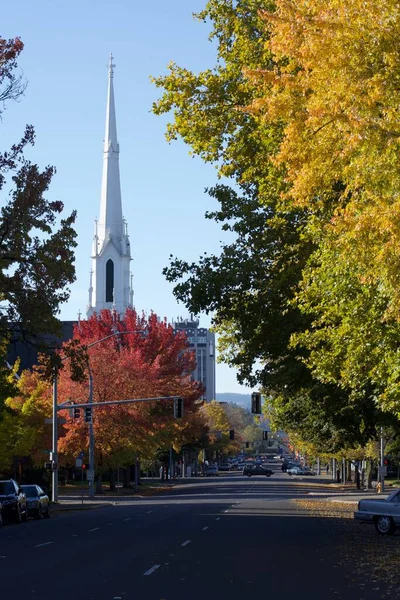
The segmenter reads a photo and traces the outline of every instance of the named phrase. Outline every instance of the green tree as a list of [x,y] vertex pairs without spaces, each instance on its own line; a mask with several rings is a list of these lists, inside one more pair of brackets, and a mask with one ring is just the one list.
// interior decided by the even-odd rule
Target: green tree
[[[64,218],[59,218],[63,210],[63,202],[46,200],[46,194],[55,171],[54,167],[46,167],[42,170],[23,156],[26,147],[34,144],[35,137],[33,127],[28,125],[22,138],[8,150],[0,154],[0,190],[5,196],[0,212],[0,337],[9,339],[11,327],[16,335],[22,335],[31,342],[44,334],[58,331],[59,322],[56,316],[61,303],[69,298],[68,286],[75,280],[74,253],[76,233],[73,228],[76,212]],[[0,101],[17,99],[24,90],[24,82],[15,73],[17,58],[24,46],[19,39],[7,41],[0,37]],[[10,181],[13,185],[8,191]]]
[[[163,271],[167,279],[175,284],[174,294],[192,313],[213,312],[214,326],[219,335],[222,360],[237,368],[239,382],[261,386],[275,408],[274,417],[282,429],[294,427],[317,444],[329,443],[333,448],[362,443],[374,432],[379,414],[375,409],[371,380],[367,378],[359,386],[342,385],[341,381],[319,379],[310,358],[310,348],[302,341],[313,326],[314,313],[306,310],[297,299],[302,289],[305,269],[318,260],[318,252],[335,215],[335,209],[346,205],[341,182],[336,180],[316,198],[316,208],[311,204],[282,202],[292,189],[285,162],[276,160],[286,136],[285,118],[270,118],[265,109],[267,92],[271,87],[271,76],[287,68],[284,56],[277,57],[269,46],[270,34],[262,11],[271,11],[275,8],[271,2],[210,0],[198,18],[212,22],[211,39],[217,42],[217,66],[197,75],[173,64],[168,75],[154,79],[157,87],[163,89],[163,95],[153,106],[155,114],[173,113],[173,121],[167,127],[167,139],[171,141],[179,136],[191,147],[193,153],[216,165],[219,175],[232,179],[233,187],[220,183],[208,191],[220,204],[220,209],[205,215],[221,224],[222,229],[231,234],[231,243],[223,244],[220,256],[203,254],[195,264],[171,257],[170,266]],[[313,427],[303,427],[303,421],[310,423],[309,414],[314,415]],[[296,423],[294,415],[301,415],[303,420]]]

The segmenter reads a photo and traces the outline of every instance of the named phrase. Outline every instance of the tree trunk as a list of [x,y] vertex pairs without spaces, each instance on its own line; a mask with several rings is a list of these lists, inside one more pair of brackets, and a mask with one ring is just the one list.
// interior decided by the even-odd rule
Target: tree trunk
[[96,480],[96,494],[101,494],[102,492],[102,474],[98,474]]
[[366,473],[366,487],[367,489],[371,489],[372,485],[373,465],[371,460],[368,460],[367,462]]
[[116,489],[115,472],[114,470],[110,468],[109,476],[110,482],[109,490],[111,491],[115,491]]
[[352,471],[351,467],[352,463],[351,460],[348,460],[347,463],[347,480],[348,482],[352,482]]

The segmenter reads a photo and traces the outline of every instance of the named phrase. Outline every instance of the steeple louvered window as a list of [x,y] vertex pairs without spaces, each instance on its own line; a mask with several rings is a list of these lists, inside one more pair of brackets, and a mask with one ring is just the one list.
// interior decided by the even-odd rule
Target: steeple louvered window
[[113,260],[109,259],[106,264],[106,302],[113,302],[114,298],[113,299],[114,289],[114,265]]

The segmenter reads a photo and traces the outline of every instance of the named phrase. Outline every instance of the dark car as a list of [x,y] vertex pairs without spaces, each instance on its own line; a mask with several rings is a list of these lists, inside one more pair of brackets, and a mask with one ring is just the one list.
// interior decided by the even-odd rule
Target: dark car
[[19,523],[23,520],[26,522],[28,515],[26,496],[17,482],[12,479],[8,480],[4,480],[0,481],[0,501],[3,518],[12,520]]
[[30,485],[21,485],[23,491],[26,495],[27,500],[28,516],[32,516],[37,519],[41,519],[43,516],[49,519],[50,515],[50,501],[49,497],[41,487],[37,485],[34,484]]
[[206,476],[217,476],[219,475],[218,468],[217,466],[213,465],[206,467]]
[[274,472],[270,469],[266,468],[261,465],[257,464],[253,465],[246,465],[243,470],[243,474],[249,477],[253,476],[254,475],[263,475],[267,477],[270,477]]
[[225,463],[218,466],[219,471],[231,471],[232,467],[230,464]]

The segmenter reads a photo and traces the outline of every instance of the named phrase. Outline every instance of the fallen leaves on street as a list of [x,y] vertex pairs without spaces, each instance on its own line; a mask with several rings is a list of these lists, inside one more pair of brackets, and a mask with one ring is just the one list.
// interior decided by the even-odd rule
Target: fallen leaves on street
[[314,499],[315,500],[296,500],[295,502],[299,510],[307,512],[310,516],[328,519],[335,519],[335,535],[331,538],[340,541],[340,558],[335,567],[339,567],[353,565],[354,578],[348,584],[358,588],[357,599],[363,600],[363,591],[372,590],[379,592],[379,598],[398,597],[400,586],[400,575],[399,571],[400,557],[400,534],[389,536],[382,536],[377,533],[373,525],[367,524],[362,525],[354,520],[354,512],[356,508],[356,503],[351,504]]

